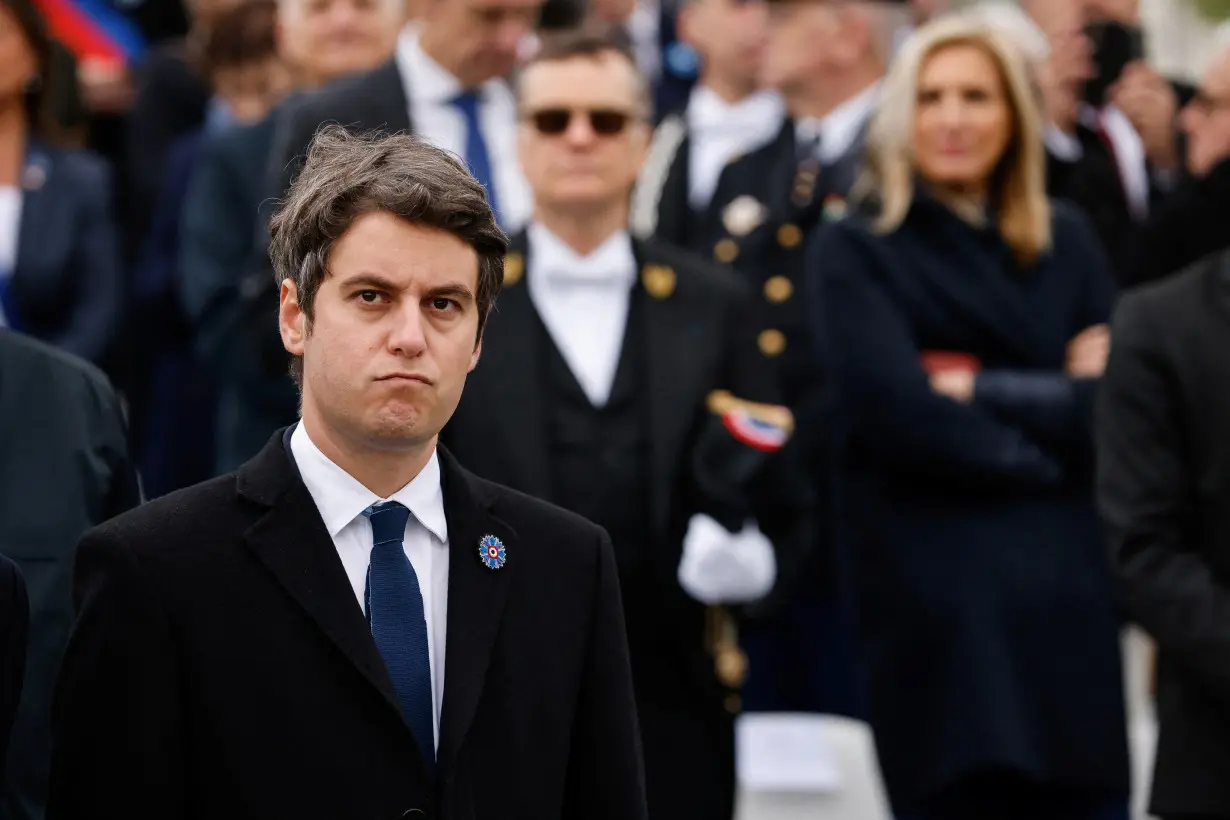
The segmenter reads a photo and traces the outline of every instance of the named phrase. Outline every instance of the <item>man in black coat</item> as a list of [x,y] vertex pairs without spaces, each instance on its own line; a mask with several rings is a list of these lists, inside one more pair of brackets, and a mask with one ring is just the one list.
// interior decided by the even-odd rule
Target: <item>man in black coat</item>
[[[70,579],[76,543],[85,530],[139,504],[140,495],[120,401],[103,374],[83,361],[16,332],[0,328],[0,491],[0,553],[16,564],[28,588],[30,618],[24,682],[9,745],[9,763],[0,792],[0,817],[10,820],[41,818],[47,801],[50,755],[52,702],[56,671],[69,638],[72,615]],[[6,620],[0,611],[0,632]]]
[[405,134],[378,140],[351,136],[338,127],[318,136],[303,171],[272,226],[271,252],[280,283],[280,329],[302,392],[302,419],[237,472],[149,504],[85,535],[74,580],[79,617],[58,688],[51,820],[105,816],[137,818],[422,817],[473,820],[540,817],[645,819],[643,775],[618,580],[609,538],[593,523],[472,475],[436,442],[481,351],[484,322],[501,284],[506,243],[480,186],[451,155]]
[[1113,323],[1113,345],[1100,393],[1097,418],[1098,500],[1128,613],[1158,642],[1157,705],[1160,732],[1155,762],[1150,813],[1168,820],[1230,817],[1230,617],[1230,484],[1226,481],[1228,437],[1225,420],[1230,414],[1230,361],[1224,353],[1230,340],[1230,254],[1208,257],[1185,271],[1128,293],[1120,300]]
[[644,747],[649,811],[652,817],[729,820],[735,807],[734,724],[746,663],[736,645],[725,605],[756,600],[772,588],[778,561],[766,537],[798,520],[780,494],[757,512],[764,537],[741,516],[717,526],[727,508],[701,464],[714,461],[705,443],[718,417],[732,407],[769,420],[790,414],[746,403],[774,401],[775,385],[754,346],[754,302],[746,285],[730,273],[670,246],[634,240],[627,231],[628,196],[650,137],[648,96],[629,50],[613,39],[578,34],[544,39],[541,53],[523,70],[517,97],[525,118],[519,136],[520,156],[535,195],[536,215],[525,234],[514,238],[506,265],[506,288],[487,332],[487,358],[475,372],[443,439],[477,473],[592,518],[612,535],[623,590],[635,688]]
[[24,677],[29,619],[29,603],[23,577],[15,564],[0,554],[0,775],[5,771],[9,739],[21,694]]

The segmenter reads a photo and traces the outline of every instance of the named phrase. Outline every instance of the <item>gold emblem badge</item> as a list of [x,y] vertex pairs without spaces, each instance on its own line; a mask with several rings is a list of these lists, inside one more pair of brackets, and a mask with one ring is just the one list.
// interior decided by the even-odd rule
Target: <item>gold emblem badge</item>
[[758,345],[762,353],[767,357],[775,357],[783,353],[786,347],[786,339],[784,334],[780,330],[774,329],[768,329],[761,332],[758,337]]
[[781,275],[777,275],[769,278],[764,285],[764,292],[765,296],[770,302],[779,304],[788,301],[791,297],[793,293],[793,283],[786,277]]
[[724,264],[728,264],[734,261],[740,252],[737,243],[732,239],[728,238],[724,238],[717,242],[714,248],[714,258],[718,261]]
[[722,211],[722,220],[724,228],[733,236],[740,237],[748,235],[765,221],[768,211],[767,207],[750,195],[742,195],[731,201]]
[[645,266],[642,271],[642,283],[646,290],[655,298],[660,300],[670,297],[675,290],[677,278],[672,268],[664,265],[651,264]]
[[787,249],[792,249],[797,247],[801,244],[803,237],[801,229],[796,225],[792,223],[785,223],[777,230],[777,239],[780,246]]
[[504,286],[511,286],[516,284],[523,277],[525,264],[523,255],[519,253],[513,252],[506,255],[504,263],[504,278],[503,282]]

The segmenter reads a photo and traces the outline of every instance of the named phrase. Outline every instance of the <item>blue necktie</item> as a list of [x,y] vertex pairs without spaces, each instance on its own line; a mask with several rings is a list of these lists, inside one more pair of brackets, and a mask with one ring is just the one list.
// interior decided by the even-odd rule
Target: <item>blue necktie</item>
[[435,772],[434,716],[428,639],[423,600],[417,575],[403,548],[403,538],[410,511],[398,502],[382,502],[370,507],[362,513],[371,521],[374,543],[370,558],[365,599],[371,632],[394,685],[406,721],[412,731],[430,771]]
[[491,160],[479,121],[479,95],[477,91],[466,91],[454,98],[452,102],[465,119],[466,135],[464,158],[473,176],[486,190],[490,206],[498,223],[502,219],[495,188]]

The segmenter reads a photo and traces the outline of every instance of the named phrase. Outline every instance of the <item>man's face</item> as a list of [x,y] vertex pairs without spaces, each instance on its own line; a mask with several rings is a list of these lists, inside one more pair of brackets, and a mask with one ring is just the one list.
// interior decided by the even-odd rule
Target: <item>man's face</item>
[[536,200],[544,205],[603,208],[626,198],[637,178],[649,144],[650,133],[634,67],[620,54],[605,53],[554,62],[537,63],[529,66],[521,78],[519,98],[519,158]]
[[374,68],[389,57],[392,53],[404,14],[400,0],[280,0],[279,15],[281,50],[285,58],[313,83],[321,83]]
[[1182,111],[1180,117],[1180,126],[1188,138],[1187,155],[1188,169],[1194,176],[1203,177],[1218,163],[1230,156],[1230,50],[1226,50],[1217,60],[1207,73],[1195,97]]
[[790,2],[778,2],[769,4],[768,25],[768,39],[762,64],[761,79],[765,86],[787,92],[794,88],[812,83],[840,53],[848,52],[849,44],[842,42],[844,31],[842,12],[830,4],[811,0],[794,0]]
[[460,399],[466,378],[479,359],[477,304],[478,256],[472,247],[452,234],[406,222],[384,211],[360,216],[335,244],[328,262],[329,271],[314,300],[314,320],[309,327],[292,281],[282,283],[280,321],[283,344],[290,353],[303,356],[303,414],[360,446],[377,449],[410,449],[432,440],[450,418]]
[[683,8],[679,20],[680,36],[700,53],[708,69],[741,83],[752,84],[757,82],[766,46],[768,14],[767,4],[762,0],[695,0]]
[[432,41],[448,52],[447,67],[466,86],[475,86],[491,79],[508,76],[517,63],[523,43],[535,29],[544,0],[425,0],[421,5],[424,25],[429,27]]

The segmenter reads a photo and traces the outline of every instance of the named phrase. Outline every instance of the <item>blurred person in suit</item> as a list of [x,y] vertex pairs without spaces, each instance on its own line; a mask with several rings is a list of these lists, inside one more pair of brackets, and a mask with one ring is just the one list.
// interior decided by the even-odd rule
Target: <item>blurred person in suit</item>
[[1124,295],[1115,312],[1112,351],[1100,395],[1097,421],[1099,503],[1127,612],[1157,642],[1156,703],[1159,728],[1148,813],[1166,820],[1219,820],[1230,817],[1230,786],[1224,776],[1230,764],[1230,732],[1226,719],[1230,686],[1230,640],[1225,627],[1230,609],[1230,585],[1225,546],[1228,538],[1224,416],[1230,409],[1223,387],[1229,374],[1221,345],[1230,326],[1230,258],[1223,252]]
[[[248,0],[218,16],[203,54],[215,96],[231,113],[230,123],[204,127],[178,140],[168,154],[163,185],[154,220],[134,272],[131,312],[133,317],[134,365],[138,373],[131,396],[133,426],[146,497],[156,497],[214,476],[216,454],[214,434],[217,393],[214,380],[194,348],[195,338],[193,322],[180,305],[180,259],[182,230],[189,194],[196,181],[205,145],[250,122],[261,119],[288,90],[290,76],[276,48],[277,5],[273,0]],[[242,228],[250,229],[255,204],[248,206],[246,219],[241,212],[231,215],[233,229],[236,215]],[[225,236],[215,239],[224,246],[243,239]]]
[[1097,237],[1079,211],[1047,200],[1044,187],[1043,125],[1025,62],[1009,40],[983,24],[958,17],[921,28],[896,57],[869,137],[868,196],[857,213],[823,231],[814,247],[811,315],[833,382],[841,547],[849,564],[869,682],[869,717],[888,795],[897,818],[1126,819],[1129,777],[1117,606],[1093,501],[1092,399],[1106,359],[1113,280]]
[[757,290],[761,305],[757,342],[764,363],[778,375],[784,400],[798,419],[798,433],[789,445],[808,467],[806,487],[782,488],[782,492],[811,494],[821,524],[808,562],[775,591],[773,606],[745,630],[751,662],[746,698],[748,709],[822,712],[862,717],[863,711],[853,653],[853,633],[841,603],[831,535],[828,424],[825,379],[811,343],[803,300],[806,241],[824,223],[840,217],[864,156],[866,127],[879,100],[881,80],[893,52],[895,35],[908,18],[907,4],[882,0],[857,0],[837,4],[808,0],[769,0],[769,38],[760,74],[765,85],[781,93],[788,115],[774,140],[733,162],[722,172],[711,206],[719,232],[709,237],[712,257],[739,270]]
[[292,99],[277,112],[257,236],[238,285],[218,288],[208,302],[197,301],[203,345],[214,348],[208,354],[241,395],[227,424],[233,432],[219,442],[219,470],[233,469],[257,451],[270,432],[295,418],[295,397],[286,380],[281,343],[272,331],[271,316],[274,306],[264,228],[271,208],[289,187],[313,134],[323,123],[339,123],[357,132],[415,133],[439,147],[463,157],[488,192],[501,226],[510,231],[526,222],[533,202],[515,156],[515,102],[505,79],[522,56],[522,50],[537,21],[543,0],[420,0],[419,16],[401,29],[392,58],[371,71],[338,80],[318,90]]
[[25,667],[30,613],[28,596],[23,577],[18,567],[10,560],[0,553],[0,779],[5,773],[10,736],[21,696]]
[[176,295],[192,331],[195,353],[203,360],[220,389],[216,435],[211,460],[211,475],[235,468],[260,449],[270,432],[292,416],[295,390],[285,377],[254,382],[243,377],[250,367],[250,353],[233,348],[225,315],[235,305],[254,246],[264,247],[267,228],[258,221],[262,202],[268,195],[268,173],[279,116],[302,95],[338,80],[376,68],[392,56],[405,11],[400,0],[326,0],[276,0],[277,21],[262,59],[272,59],[289,73],[294,91],[289,99],[271,99],[249,121],[202,139],[200,158],[185,193],[176,262]]
[[[83,361],[12,330],[0,329],[0,460],[0,554],[15,562],[26,582],[30,615],[24,681],[9,746],[7,773],[0,769],[0,818],[7,820],[42,820],[47,802],[51,749],[51,712],[55,679],[72,625],[71,575],[77,541],[85,530],[139,504],[140,495],[119,398],[101,372]],[[0,610],[0,634],[9,627]],[[0,714],[0,736],[4,736],[4,718]],[[0,682],[0,701],[7,685]]]
[[[1230,607],[1230,571],[1225,550],[1230,531],[1226,516],[1225,414],[1230,404],[1224,389],[1228,368],[1222,344],[1230,331],[1230,244],[1223,227],[1230,192],[1230,51],[1225,51],[1216,62],[1182,115],[1189,140],[1188,161],[1196,181],[1164,208],[1146,242],[1154,282],[1134,289],[1120,300],[1113,323],[1114,343],[1098,404],[1098,498],[1127,611],[1157,642],[1156,700],[1159,728],[1149,813],[1170,820],[1211,820],[1230,817],[1230,726],[1226,719],[1230,689],[1230,637],[1225,628]],[[1205,251],[1219,251],[1192,263]]]
[[785,113],[781,97],[774,91],[761,88],[759,77],[767,39],[767,3],[763,0],[685,0],[676,18],[681,40],[698,53],[701,73],[682,110],[669,112],[655,129],[654,137],[635,190],[630,223],[636,236],[650,237],[698,252],[708,252],[720,227],[709,205],[726,166],[733,160],[759,148],[778,136]]
[[[280,286],[279,328],[303,397],[301,421],[274,434],[263,451],[239,471],[154,501],[83,535],[74,574],[78,615],[57,688],[51,820],[115,817],[160,820],[285,817],[501,820],[511,817],[646,820],[643,770],[615,559],[608,535],[588,520],[473,475],[437,441],[483,351],[496,347],[483,331],[503,278],[507,243],[479,185],[456,157],[411,135],[362,138],[335,126],[316,136],[307,161],[271,226],[271,251]],[[502,408],[488,404],[488,417],[498,421]]]
[[[649,91],[629,49],[612,36],[585,30],[544,39],[542,49],[521,72],[518,83],[519,155],[535,196],[534,220],[510,242],[505,289],[487,330],[486,357],[470,378],[465,394],[442,439],[477,474],[570,509],[602,525],[611,536],[619,569],[645,760],[649,815],[697,820],[731,820],[735,793],[734,724],[746,662],[729,637],[730,620],[711,606],[755,601],[772,589],[778,560],[766,536],[793,519],[784,498],[774,497],[778,510],[756,513],[766,533],[740,519],[719,527],[728,505],[717,503],[697,462],[712,456],[701,444],[730,405],[769,418],[790,415],[774,404],[777,387],[754,347],[754,301],[746,285],[729,271],[666,244],[635,239],[628,232],[628,197],[651,137]],[[753,489],[734,495],[750,508]]]
[[102,160],[82,150],[58,147],[43,137],[48,115],[41,90],[51,81],[51,48],[42,19],[30,0],[0,1],[0,323],[26,333],[94,363],[101,363],[120,326],[122,283],[117,232],[111,214],[110,171]]

